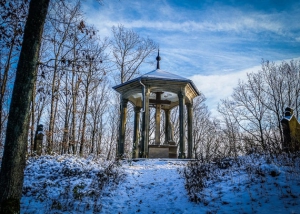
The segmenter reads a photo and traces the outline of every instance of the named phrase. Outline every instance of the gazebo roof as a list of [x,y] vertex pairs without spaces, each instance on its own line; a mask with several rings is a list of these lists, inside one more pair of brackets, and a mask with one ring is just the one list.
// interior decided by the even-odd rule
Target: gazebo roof
[[159,61],[161,60],[158,51],[157,62],[157,67],[156,69],[141,76],[113,87],[113,89],[120,93],[124,99],[128,99],[131,103],[138,107],[142,106],[143,95],[142,92],[143,88],[146,87],[151,91],[150,99],[155,99],[157,93],[163,94],[160,99],[170,102],[169,104],[160,106],[164,109],[171,109],[179,104],[178,95],[179,92],[185,92],[185,102],[190,103],[195,97],[200,95],[200,93],[194,84],[191,80],[169,72],[160,69]]
[[185,78],[180,76],[160,69],[156,69],[141,76],[126,82],[115,86],[112,88],[115,89],[117,92],[119,88],[121,88],[126,85],[137,81],[148,80],[162,80],[174,82],[185,82],[190,83],[197,94],[198,96],[200,93],[197,88],[194,84],[192,80]]

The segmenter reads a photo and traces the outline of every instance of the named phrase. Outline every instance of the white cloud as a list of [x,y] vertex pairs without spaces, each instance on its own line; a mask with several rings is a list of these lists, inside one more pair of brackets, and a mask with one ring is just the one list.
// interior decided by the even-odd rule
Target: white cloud
[[237,72],[221,75],[195,75],[189,78],[194,82],[194,83],[200,92],[204,94],[207,99],[206,102],[213,116],[217,116],[218,115],[217,110],[217,106],[220,100],[228,97],[232,94],[233,90],[234,87],[238,85],[238,80],[246,80],[247,78],[247,73],[253,72],[257,72],[261,67],[262,66],[254,66],[254,67]]
[[[262,32],[267,31],[283,35],[287,34],[290,29],[299,29],[298,24],[293,18],[293,14],[300,12],[296,10],[289,13],[281,12],[268,13],[262,12],[241,10],[241,8],[227,7],[223,8],[219,6],[219,8],[208,8],[204,11],[198,12],[187,10],[176,11],[168,5],[165,1],[156,8],[157,12],[153,12],[154,9],[152,4],[145,6],[146,2],[142,1],[138,3],[128,5],[121,2],[118,5],[116,2],[103,5],[100,9],[94,10],[96,9],[86,6],[84,7],[86,14],[89,18],[89,22],[97,26],[99,30],[110,29],[113,25],[117,25],[121,23],[126,27],[131,28],[147,28],[148,30],[165,31],[194,32],[226,32],[245,33]],[[134,13],[138,14],[138,18],[133,18],[130,14]]]
[[[231,96],[232,92],[233,92],[233,88],[237,86],[239,80],[247,81],[247,73],[253,73],[257,72],[261,70],[261,65],[257,65],[250,68],[235,72],[222,75],[194,75],[188,78],[192,80],[200,92],[204,94],[207,99],[206,103],[212,113],[213,116],[218,116],[217,106],[221,99],[225,99]],[[281,61],[289,62],[292,60],[300,60],[300,57],[292,59],[287,59],[275,61],[275,64],[279,64],[283,62]]]

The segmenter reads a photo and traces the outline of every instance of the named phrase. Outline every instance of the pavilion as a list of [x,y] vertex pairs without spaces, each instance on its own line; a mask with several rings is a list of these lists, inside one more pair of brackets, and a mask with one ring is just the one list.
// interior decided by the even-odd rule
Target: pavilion
[[[119,134],[117,150],[117,157],[123,157],[124,153],[125,133],[125,126],[127,114],[127,105],[130,101],[134,106],[134,122],[133,145],[133,158],[192,158],[192,152],[193,144],[192,140],[193,118],[193,99],[200,94],[200,93],[192,81],[182,77],[165,71],[160,69],[160,57],[158,52],[156,69],[139,77],[113,87],[121,95],[120,110],[120,115]],[[170,121],[171,110],[179,105],[179,144],[173,141],[173,127]],[[150,107],[156,108],[155,115],[155,145],[149,145],[149,137]],[[165,114],[165,142],[160,142],[160,120],[162,109]],[[185,145],[186,133],[185,122],[187,122],[187,155]],[[140,114],[142,113],[141,128],[140,132]],[[184,111],[185,106],[187,110],[187,119]],[[179,145],[179,154],[177,154],[177,145]]]

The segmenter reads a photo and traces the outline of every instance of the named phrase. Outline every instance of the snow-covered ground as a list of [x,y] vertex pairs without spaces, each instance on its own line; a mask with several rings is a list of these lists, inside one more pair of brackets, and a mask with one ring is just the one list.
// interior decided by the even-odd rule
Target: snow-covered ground
[[38,159],[30,159],[25,172],[23,195],[21,202],[21,213],[154,213],[255,213],[300,213],[300,168],[298,159],[292,164],[288,161],[284,162],[267,160],[263,158],[255,158],[251,156],[241,157],[239,161],[224,167],[214,164],[209,169],[202,191],[195,193],[201,201],[197,203],[191,201],[185,186],[184,170],[188,166],[188,161],[172,160],[154,160],[124,161],[118,166],[111,162],[107,162],[90,158],[84,159],[68,156],[46,156]]
[[123,165],[126,175],[127,175],[124,181],[120,183],[120,184],[116,190],[112,192],[102,200],[104,204],[103,213],[112,213],[112,209],[116,213],[198,213],[204,210],[203,207],[189,201],[185,188],[185,179],[179,174],[179,170],[182,170],[186,163],[182,161],[160,160],[142,160],[144,161],[133,162],[130,164],[127,163]]

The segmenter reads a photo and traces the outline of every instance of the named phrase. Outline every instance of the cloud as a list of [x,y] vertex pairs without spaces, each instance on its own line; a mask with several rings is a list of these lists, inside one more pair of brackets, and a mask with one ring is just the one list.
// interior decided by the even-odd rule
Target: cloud
[[[159,5],[149,4],[142,1],[137,3],[128,5],[121,2],[117,4],[114,2],[106,4],[101,8],[96,10],[86,6],[85,9],[91,23],[92,23],[100,29],[111,28],[111,26],[120,24],[121,22],[125,27],[132,28],[146,28],[150,31],[154,30],[156,31],[193,32],[213,32],[248,33],[255,33],[268,31],[279,35],[294,34],[288,29],[300,29],[296,18],[300,11],[296,8],[288,13],[284,11],[279,12],[267,13],[263,11],[248,11],[243,8],[236,8],[228,6],[220,5],[213,7],[209,7],[204,11],[195,11],[183,8],[178,12],[164,1]],[[155,13],[153,10],[156,8]]]
[[[200,92],[204,94],[206,98],[206,103],[212,113],[213,116],[218,116],[217,106],[221,99],[229,98],[232,94],[233,90],[237,85],[239,80],[247,81],[247,73],[255,73],[261,70],[261,65],[257,65],[237,72],[220,75],[194,75],[189,77],[194,83]],[[289,62],[292,60],[300,61],[300,57],[292,59],[287,59],[275,61],[275,64],[280,64],[284,61]]]
[[254,67],[239,71],[239,72],[232,73],[221,75],[194,75],[190,78],[194,83],[200,92],[204,94],[206,98],[206,103],[212,113],[213,117],[218,115],[217,108],[218,104],[222,98],[223,99],[227,98],[232,94],[234,86],[237,86],[239,80],[244,80],[244,82],[247,78],[247,73],[253,72],[257,72],[261,67],[262,66],[254,66]]

